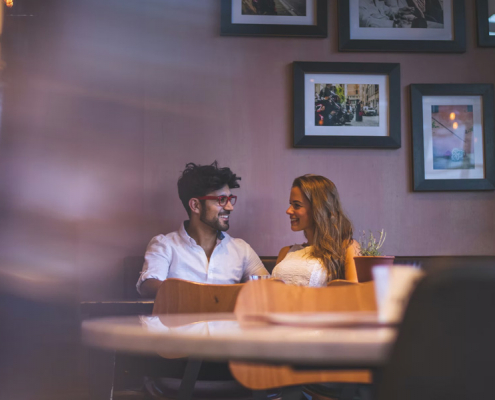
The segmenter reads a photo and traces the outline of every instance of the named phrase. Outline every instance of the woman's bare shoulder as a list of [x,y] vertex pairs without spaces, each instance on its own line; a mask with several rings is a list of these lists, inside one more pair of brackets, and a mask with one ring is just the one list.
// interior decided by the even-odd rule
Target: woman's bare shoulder
[[280,263],[286,256],[289,251],[291,247],[292,246],[284,246],[280,251],[277,258],[276,264]]

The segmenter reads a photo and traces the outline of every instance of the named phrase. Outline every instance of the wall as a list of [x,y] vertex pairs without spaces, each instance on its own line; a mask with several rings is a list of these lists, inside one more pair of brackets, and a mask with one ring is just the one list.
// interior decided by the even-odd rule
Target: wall
[[[122,257],[142,254],[151,236],[175,230],[186,217],[176,192],[176,180],[187,162],[210,163],[215,159],[243,177],[229,233],[247,240],[260,255],[276,255],[282,246],[302,241],[302,234],[291,233],[286,212],[292,179],[304,173],[323,174],[334,181],[356,230],[385,228],[388,233],[385,252],[397,255],[495,255],[495,192],[412,193],[412,168],[409,89],[411,83],[494,83],[495,50],[476,46],[475,4],[467,3],[468,48],[466,54],[339,53],[337,47],[337,1],[329,1],[329,34],[327,39],[232,37],[219,37],[220,0],[62,0],[48,0],[37,6],[34,26],[26,30],[6,52],[6,83],[0,149],[1,207],[0,250],[6,262],[50,269],[56,273],[78,276],[82,298],[119,297]],[[292,149],[292,111],[291,62],[295,61],[397,62],[401,64],[402,147],[397,150],[346,149]]]

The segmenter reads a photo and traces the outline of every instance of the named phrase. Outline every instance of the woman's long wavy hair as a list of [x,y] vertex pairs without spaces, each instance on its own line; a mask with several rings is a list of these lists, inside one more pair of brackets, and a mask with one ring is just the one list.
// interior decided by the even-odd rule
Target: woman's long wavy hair
[[338,192],[334,183],[325,177],[317,175],[308,174],[299,177],[294,180],[292,187],[298,187],[310,202],[312,209],[312,215],[314,223],[314,240],[310,255],[315,258],[319,259],[328,271],[329,279],[345,279],[345,261],[346,251],[348,247],[352,242],[353,231],[351,222],[347,217],[342,209]]

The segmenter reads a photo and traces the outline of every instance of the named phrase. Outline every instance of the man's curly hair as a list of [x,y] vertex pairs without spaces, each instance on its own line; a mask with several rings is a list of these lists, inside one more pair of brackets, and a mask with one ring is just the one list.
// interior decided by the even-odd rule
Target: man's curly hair
[[242,179],[237,176],[227,167],[219,168],[216,160],[210,165],[197,165],[193,163],[186,164],[186,168],[179,179],[177,184],[180,199],[189,216],[191,215],[191,211],[189,204],[189,199],[205,196],[212,192],[220,189],[227,185],[231,189],[241,187],[237,181]]

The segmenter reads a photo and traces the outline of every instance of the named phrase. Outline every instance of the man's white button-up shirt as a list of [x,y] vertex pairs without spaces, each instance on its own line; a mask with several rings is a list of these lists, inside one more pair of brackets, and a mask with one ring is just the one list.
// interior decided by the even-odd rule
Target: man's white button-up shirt
[[168,278],[175,278],[203,283],[218,284],[232,284],[247,281],[250,275],[263,275],[268,274],[261,261],[250,245],[241,239],[233,238],[225,232],[219,232],[219,237],[209,261],[204,251],[186,231],[182,223],[179,231],[173,232],[166,235],[160,235],[153,237],[147,248],[142,272],[137,284],[138,293],[142,282],[148,279],[154,278],[162,281]]

